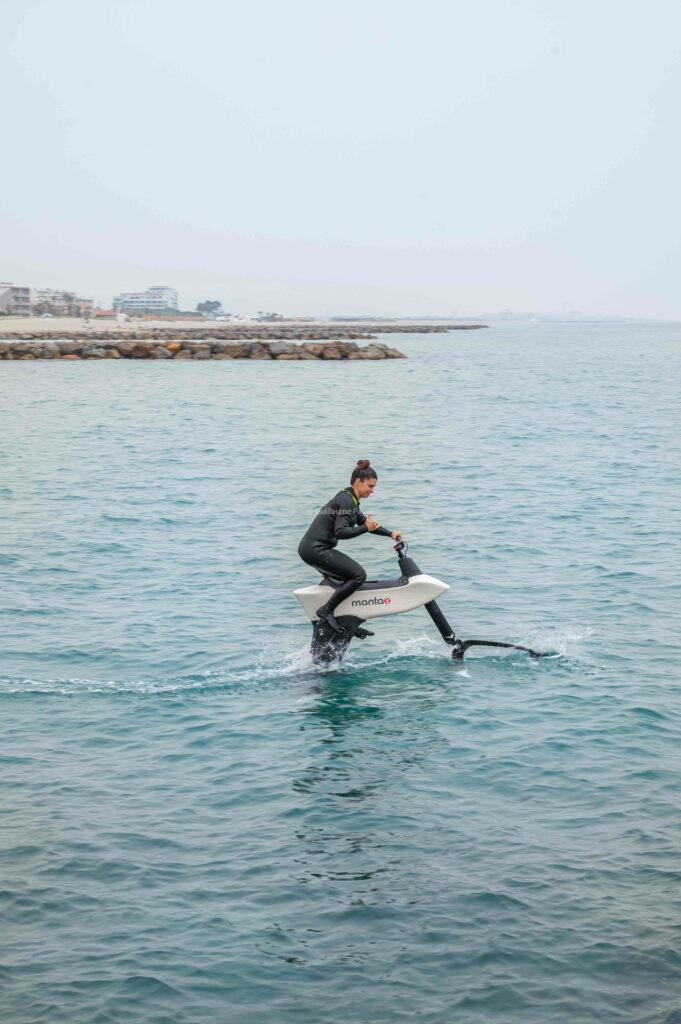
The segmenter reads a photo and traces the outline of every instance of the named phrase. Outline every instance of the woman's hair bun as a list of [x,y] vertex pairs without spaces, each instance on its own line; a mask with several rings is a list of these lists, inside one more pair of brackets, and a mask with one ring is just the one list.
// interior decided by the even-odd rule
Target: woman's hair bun
[[351,475],[351,485],[358,479],[362,480],[377,479],[377,474],[371,465],[370,460],[366,459],[358,460],[358,461]]

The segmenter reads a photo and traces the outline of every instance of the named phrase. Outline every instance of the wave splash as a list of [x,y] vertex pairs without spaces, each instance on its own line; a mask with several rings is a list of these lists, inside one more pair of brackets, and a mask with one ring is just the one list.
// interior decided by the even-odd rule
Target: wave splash
[[[125,693],[142,695],[165,694],[196,691],[225,690],[241,691],[250,687],[262,688],[290,678],[333,675],[349,671],[369,671],[413,659],[439,661],[449,661],[449,648],[440,641],[424,633],[418,636],[397,640],[393,648],[386,652],[360,648],[350,651],[341,664],[318,665],[313,662],[307,645],[282,653],[280,648],[265,649],[253,664],[237,670],[218,669],[161,678],[147,677],[120,679],[77,677],[55,678],[26,678],[0,677],[0,695],[39,694],[75,695]],[[582,646],[594,633],[590,627],[569,626],[562,629],[539,629],[527,636],[515,638],[515,642],[550,652],[553,657],[578,661]],[[476,660],[518,657],[511,652],[501,654],[491,650],[477,653]]]

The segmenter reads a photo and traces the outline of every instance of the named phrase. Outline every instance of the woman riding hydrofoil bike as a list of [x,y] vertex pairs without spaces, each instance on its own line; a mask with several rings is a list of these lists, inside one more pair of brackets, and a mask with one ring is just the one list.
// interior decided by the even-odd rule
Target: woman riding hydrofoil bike
[[316,611],[317,617],[334,630],[340,629],[334,615],[335,608],[367,580],[367,575],[362,566],[347,555],[335,549],[339,540],[352,539],[368,532],[398,540],[403,539],[399,531],[390,531],[376,523],[370,514],[366,516],[360,511],[359,502],[373,493],[377,483],[377,475],[368,459],[358,461],[352,473],[350,486],[341,490],[321,508],[300,542],[298,552],[303,561],[317,569],[323,576],[330,575],[344,581],[333,593],[330,599]]

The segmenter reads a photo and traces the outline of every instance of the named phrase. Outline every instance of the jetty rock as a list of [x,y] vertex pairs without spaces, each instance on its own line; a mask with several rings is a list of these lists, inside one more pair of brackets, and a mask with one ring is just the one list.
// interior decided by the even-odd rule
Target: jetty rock
[[[0,316],[0,361],[41,360],[60,361],[70,357],[76,360],[152,359],[170,364],[175,360],[219,360],[252,359],[260,361],[320,361],[338,363],[346,361],[398,359],[407,357],[401,351],[376,340],[376,334],[423,334],[482,329],[487,325],[445,322],[433,323],[371,320],[363,321],[290,321],[242,323],[198,322],[156,324],[92,322],[75,326],[50,324],[39,321],[26,333],[25,324],[12,328],[10,319],[5,324]],[[357,342],[364,340],[370,343],[361,347]]]
[[222,339],[215,337],[174,338],[170,340],[154,337],[128,336],[91,332],[86,336],[48,339],[38,336],[28,339],[17,336],[0,340],[0,361],[27,360],[44,360],[57,361],[67,359],[90,360],[150,359],[168,362],[176,360],[227,360],[246,359],[264,361],[276,361],[319,360],[323,361],[374,360],[405,358],[403,353],[380,342],[372,341],[363,347],[345,337],[331,340],[301,341],[256,339],[248,340]]

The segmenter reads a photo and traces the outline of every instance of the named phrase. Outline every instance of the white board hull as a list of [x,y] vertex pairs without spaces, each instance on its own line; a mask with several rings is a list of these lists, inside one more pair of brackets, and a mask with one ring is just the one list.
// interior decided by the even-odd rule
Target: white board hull
[[[409,611],[424,605],[440,596],[449,590],[449,586],[436,578],[423,573],[409,578],[406,584],[394,584],[374,589],[361,587],[335,609],[335,616],[351,615],[366,620]],[[334,590],[327,586],[315,585],[295,590],[294,594],[312,622],[316,620],[316,610],[328,601]]]

